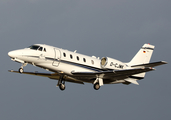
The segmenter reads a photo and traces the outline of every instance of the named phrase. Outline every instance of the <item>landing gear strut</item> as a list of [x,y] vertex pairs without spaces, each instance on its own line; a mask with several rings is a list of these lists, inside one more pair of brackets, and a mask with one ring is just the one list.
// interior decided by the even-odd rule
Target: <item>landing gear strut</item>
[[56,86],[58,87],[58,85],[61,91],[65,90],[66,86],[65,87],[65,82],[62,75],[61,77],[60,75],[60,80],[59,78],[58,82]]
[[20,71],[18,72],[22,74],[24,71],[23,67],[24,67],[29,63],[23,63],[21,67],[20,67],[18,71]]

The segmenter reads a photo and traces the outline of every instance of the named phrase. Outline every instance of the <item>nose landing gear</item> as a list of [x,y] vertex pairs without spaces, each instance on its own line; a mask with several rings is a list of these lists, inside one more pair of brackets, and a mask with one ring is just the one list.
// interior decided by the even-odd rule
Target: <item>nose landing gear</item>
[[19,70],[19,73],[23,73],[24,72],[23,68],[19,68],[18,72]]
[[18,71],[20,71],[18,72],[22,74],[24,71],[23,67],[24,67],[29,63],[23,63],[21,67],[20,67]]

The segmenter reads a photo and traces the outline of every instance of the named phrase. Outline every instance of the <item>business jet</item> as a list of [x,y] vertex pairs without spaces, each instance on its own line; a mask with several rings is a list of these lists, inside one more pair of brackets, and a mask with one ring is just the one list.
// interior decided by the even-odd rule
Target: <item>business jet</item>
[[[92,83],[96,91],[105,84],[113,84],[122,83],[127,85],[132,84],[140,85],[137,81],[143,79],[146,73],[147,72],[155,70],[153,67],[165,64],[168,62],[162,61],[149,63],[155,46],[148,44],[144,44],[142,47],[130,62],[125,63],[109,57],[103,57],[100,59],[93,56],[89,56],[80,54],[75,51],[74,52],[59,48],[43,44],[34,44],[27,48],[11,51],[8,54],[12,61],[18,62],[22,64],[18,71],[10,70],[8,71],[11,72],[25,74],[33,75],[38,76],[47,77],[51,79],[58,80],[57,85],[55,86],[59,86],[60,90],[65,90],[66,86],[65,87],[65,82],[69,82],[81,84],[88,83]],[[31,64],[49,71],[49,73],[31,72],[24,72],[24,68],[27,64]]]

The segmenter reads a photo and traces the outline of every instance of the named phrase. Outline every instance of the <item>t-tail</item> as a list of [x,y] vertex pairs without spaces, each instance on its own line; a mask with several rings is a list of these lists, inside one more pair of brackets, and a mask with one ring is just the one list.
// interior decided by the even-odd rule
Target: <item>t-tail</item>
[[148,44],[144,44],[140,50],[138,52],[129,63],[129,65],[133,66],[134,65],[145,64],[149,63],[153,52],[155,46]]
[[[159,65],[166,64],[167,64],[167,62],[161,61],[157,62],[149,63],[153,53],[153,51],[155,47],[154,45],[146,44],[144,44],[140,50],[138,52],[128,64],[131,68],[131,69],[140,68],[150,68],[153,69],[151,68]],[[142,79],[144,78],[146,73],[144,73],[146,72],[142,73],[131,76],[127,79],[125,80],[127,81],[135,84],[139,84],[137,82],[137,80]]]

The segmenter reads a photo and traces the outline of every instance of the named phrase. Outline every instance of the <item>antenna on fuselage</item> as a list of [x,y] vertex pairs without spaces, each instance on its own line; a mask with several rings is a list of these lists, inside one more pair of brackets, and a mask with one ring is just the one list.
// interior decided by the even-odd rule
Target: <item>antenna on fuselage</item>
[[73,52],[76,53],[78,51],[76,50]]

